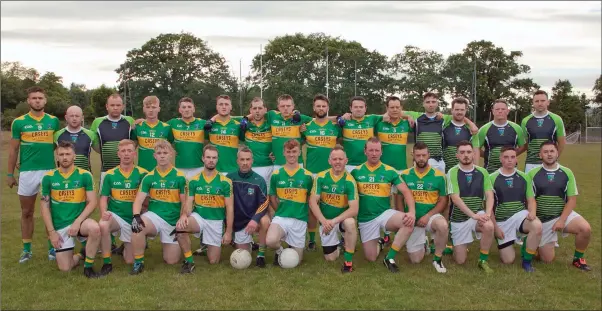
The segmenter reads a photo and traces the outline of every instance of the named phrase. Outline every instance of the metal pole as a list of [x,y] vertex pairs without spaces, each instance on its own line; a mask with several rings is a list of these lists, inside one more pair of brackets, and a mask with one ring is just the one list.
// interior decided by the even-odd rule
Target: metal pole
[[124,64],[123,80],[124,94],[123,99],[125,110],[124,109],[124,114],[127,115],[127,75],[127,58],[126,61]]
[[354,96],[357,96],[357,62],[358,61],[354,60]]
[[473,80],[473,103],[474,107],[473,118],[473,122],[477,122],[477,83],[476,64],[476,55],[474,61]]
[[263,48],[261,44],[260,47],[260,97],[263,98],[262,93],[263,95],[263,71],[262,64]]
[[326,97],[328,98],[329,87],[328,78],[328,67],[329,63],[328,52],[328,47],[326,47]]
[[242,116],[242,57],[239,61],[239,112]]

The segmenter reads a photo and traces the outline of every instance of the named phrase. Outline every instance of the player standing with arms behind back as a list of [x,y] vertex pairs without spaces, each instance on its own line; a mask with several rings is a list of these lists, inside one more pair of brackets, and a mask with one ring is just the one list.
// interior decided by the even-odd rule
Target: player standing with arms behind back
[[75,166],[91,172],[90,155],[92,148],[99,151],[98,147],[97,136],[95,133],[82,127],[83,113],[79,106],[71,106],[66,110],[65,119],[67,123],[66,127],[54,133],[54,140],[57,145],[61,141],[68,141],[73,143],[75,147],[76,153]]
[[138,125],[137,125],[132,133],[132,140],[137,140],[138,144],[138,165],[148,171],[154,170],[157,165],[157,162],[155,156],[155,146],[158,141],[165,140],[171,143],[173,139],[171,128],[168,124],[159,120],[158,115],[160,111],[160,100],[155,96],[146,96],[143,101],[143,112],[146,118]]
[[[53,136],[55,132],[59,130],[59,120],[55,117],[44,112],[46,101],[45,91],[39,87],[35,86],[27,89],[27,102],[30,108],[29,113],[15,119],[11,126],[12,137],[9,147],[7,174],[7,185],[11,188],[18,184],[18,192],[21,209],[21,232],[23,244],[23,249],[18,263],[24,263],[32,258],[31,246],[34,229],[34,214],[36,198],[40,188],[40,183],[44,175],[55,168]],[[14,174],[18,155],[20,160],[20,166],[19,183],[15,179]],[[49,240],[48,260],[54,260],[56,255]]]
[[574,211],[576,204],[578,192],[575,177],[570,169],[559,164],[558,159],[559,152],[556,143],[548,141],[541,144],[540,156],[543,162],[542,166],[537,167],[528,172],[528,176],[532,178],[535,191],[535,198],[537,202],[537,216],[542,222],[542,238],[539,246],[539,257],[546,263],[552,262],[555,256],[554,244],[558,239],[558,232],[562,233],[563,237],[571,234],[575,235],[575,249],[573,261],[573,266],[585,271],[591,270],[583,257],[591,237],[591,226],[583,217]]
[[442,132],[443,142],[442,140],[443,156],[446,173],[454,166],[460,162],[456,156],[457,144],[461,141],[471,141],[473,135],[471,132],[470,125],[466,123],[465,118],[469,103],[467,99],[462,97],[459,97],[452,100],[451,104],[452,108],[452,118],[449,123],[445,124]]

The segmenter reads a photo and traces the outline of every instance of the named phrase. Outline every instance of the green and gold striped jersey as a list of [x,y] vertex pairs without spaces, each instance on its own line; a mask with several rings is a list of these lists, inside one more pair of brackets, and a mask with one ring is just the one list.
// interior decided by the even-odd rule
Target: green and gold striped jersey
[[[284,118],[279,111],[270,110],[266,115],[268,121],[272,132],[272,151],[274,155],[276,165],[283,165],[287,162],[284,156],[284,144],[291,139],[296,139],[300,144],[302,143],[301,138],[300,125],[312,121],[311,117],[305,115],[301,115],[301,121],[298,123],[294,123],[291,117]],[[299,163],[303,163],[302,157],[300,154],[298,161]]]
[[500,169],[491,174],[490,177],[494,193],[494,209],[496,221],[501,222],[507,220],[515,214],[523,210],[527,209],[527,198],[534,198],[533,186],[531,178],[521,171],[515,170],[511,175],[504,175]]
[[568,168],[558,164],[556,170],[550,170],[546,169],[542,166],[536,167],[528,172],[528,176],[532,179],[535,197],[537,204],[537,210],[536,215],[543,223],[554,219],[560,216],[570,196],[578,196],[577,184],[573,172]]
[[[447,175],[448,195],[457,194],[471,211],[475,213],[484,210],[484,204],[486,197],[486,192],[493,190],[490,178],[488,172],[483,168],[476,165],[469,171],[462,170],[459,165],[451,168]],[[450,222],[464,222],[470,218],[456,206],[455,206],[452,201],[451,210]]]
[[149,172],[143,179],[138,191],[147,194],[150,198],[147,210],[155,213],[169,224],[175,226],[180,216],[182,203],[180,199],[180,194],[186,194],[187,181],[183,173],[173,167],[165,172],[161,172],[156,168]]
[[358,222],[367,222],[376,218],[387,210],[391,208],[389,198],[391,194],[391,190],[392,186],[396,186],[404,182],[403,180],[392,167],[382,163],[372,167],[367,163],[365,163],[352,170],[351,175],[356,180],[359,196],[359,203]]
[[359,119],[351,119],[346,121],[342,132],[343,144],[348,160],[348,165],[357,166],[367,161],[364,151],[364,147],[368,138],[375,136],[374,128],[378,122],[382,121],[382,115],[366,115]]
[[118,166],[106,172],[101,189],[101,196],[105,196],[108,197],[108,211],[115,213],[125,221],[131,224],[131,221],[133,217],[133,206],[138,190],[143,178],[148,174],[148,171],[138,166],[134,166],[130,172],[126,172]]
[[182,168],[186,169],[203,167],[202,156],[202,152],[205,140],[205,133],[204,128],[206,121],[199,118],[194,118],[188,122],[180,118],[174,118],[167,122],[171,128],[174,144],[174,148],[176,152],[175,163],[176,168]]
[[311,194],[320,196],[319,206],[322,213],[326,219],[334,219],[340,215],[349,208],[348,201],[353,201],[358,199],[358,192],[356,183],[352,176],[345,171],[339,176],[335,176],[332,169],[328,169],[319,173],[315,178]]
[[268,121],[264,120],[256,123],[255,121],[249,120],[247,128],[245,132],[245,142],[253,154],[253,167],[264,167],[273,165],[273,163],[269,156],[272,151],[272,135],[271,128]]
[[143,122],[136,126],[134,131],[132,131],[132,139],[138,141],[138,165],[148,171],[152,170],[156,167],[157,163],[154,157],[154,147],[157,141],[161,140],[165,140],[171,143],[173,139],[171,128],[167,123],[158,120],[157,123],[151,124],[144,120]]
[[20,171],[50,170],[57,167],[54,159],[54,133],[59,130],[59,119],[49,114],[45,113],[40,117],[36,117],[29,113],[13,120],[11,127],[11,138],[20,141],[19,159]]
[[299,166],[296,170],[290,171],[284,167],[275,170],[270,179],[270,184],[269,195],[275,196],[280,200],[274,216],[292,218],[307,222],[309,212],[308,197],[311,191],[313,184],[312,174],[305,169]]
[[74,166],[72,170],[64,174],[58,169],[54,169],[43,176],[41,183],[41,196],[50,198],[50,206],[52,222],[55,230],[59,230],[71,225],[80,214],[85,210],[87,195],[87,191],[95,191],[93,178],[90,172]]
[[376,124],[375,131],[382,144],[382,154],[381,161],[385,164],[390,166],[399,171],[407,169],[406,147],[407,145],[408,135],[412,130],[408,121],[403,119],[401,119],[394,123],[382,121]]
[[341,128],[333,122],[326,119],[323,123],[318,123],[318,120],[313,120],[306,124],[306,131],[302,133],[306,141],[307,148],[307,152],[305,168],[312,173],[316,174],[329,168],[330,166],[328,162],[331,150],[335,147],[337,140],[341,135]]
[[[422,174],[417,171],[415,166],[405,170],[400,174],[407,186],[412,192],[415,202],[416,220],[424,216],[435,207],[440,197],[447,195],[446,182],[446,178],[444,173],[432,167],[428,166]],[[405,212],[409,211],[407,204],[405,207]]]
[[236,171],[239,169],[236,161],[239,144],[242,134],[240,127],[240,122],[231,117],[228,120],[222,121],[216,120],[213,124],[209,134],[210,143],[216,147],[218,151],[218,160],[216,168],[218,171],[227,173]]
[[204,170],[202,172],[191,179],[188,188],[188,197],[194,197],[194,211],[203,218],[209,220],[222,220],[226,219],[226,206],[225,199],[232,197],[232,183],[230,179],[217,172],[211,177],[207,177]]

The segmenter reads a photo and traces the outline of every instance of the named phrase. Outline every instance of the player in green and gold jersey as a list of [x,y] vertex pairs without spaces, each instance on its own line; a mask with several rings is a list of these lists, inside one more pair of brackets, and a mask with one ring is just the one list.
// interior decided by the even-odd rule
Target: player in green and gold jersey
[[270,200],[275,210],[275,215],[268,229],[266,240],[267,246],[276,251],[274,261],[274,265],[279,265],[278,258],[283,249],[281,245],[281,240],[285,241],[287,244],[298,252],[300,262],[303,257],[303,249],[305,245],[305,239],[309,210],[308,201],[313,183],[313,179],[311,173],[303,168],[298,161],[299,156],[301,152],[300,143],[295,139],[290,139],[283,146],[283,153],[286,158],[286,164],[281,168],[275,169],[270,181],[271,185],[269,190]]
[[112,235],[119,235],[120,239],[124,244],[123,257],[127,264],[133,264],[134,258],[131,243],[131,221],[133,217],[133,204],[142,180],[148,171],[134,164],[136,157],[136,145],[132,140],[124,139],[118,144],[118,156],[120,159],[120,164],[116,167],[108,171],[104,180],[100,194],[101,195],[99,204],[101,217],[99,223],[101,234],[101,247],[103,258],[103,265],[101,269],[101,275],[109,274],[112,270],[111,249]]
[[[487,264],[489,252],[494,236],[494,226],[491,220],[494,202],[493,191],[489,175],[485,169],[473,163],[473,150],[469,141],[462,141],[457,144],[457,156],[460,163],[448,171],[447,178],[448,187],[447,191],[452,202],[450,219],[452,240],[454,245],[453,256],[457,264],[465,264],[468,245],[474,241],[473,232],[480,240],[480,254],[478,266],[487,273],[493,272]],[[482,209],[485,202],[485,210]]]
[[168,124],[159,120],[158,115],[160,111],[160,100],[155,96],[146,96],[143,101],[143,112],[146,119],[136,126],[132,133],[132,140],[137,140],[138,144],[138,165],[148,171],[152,170],[158,165],[154,156],[154,146],[158,141],[165,140],[171,143],[173,139],[171,128]]
[[258,97],[252,99],[250,106],[250,113],[251,117],[247,120],[241,120],[241,124],[245,123],[247,127],[244,127],[245,143],[253,153],[253,171],[262,176],[269,188],[270,177],[273,171],[274,157],[272,150],[272,134],[270,124],[266,119],[267,109],[262,99]]
[[238,149],[240,140],[244,138],[244,134],[240,127],[240,122],[234,119],[230,114],[232,109],[231,100],[228,95],[221,95],[217,97],[216,108],[218,114],[208,135],[211,144],[213,144],[217,149],[220,155],[221,161],[217,162],[217,170],[225,176],[228,173],[237,171],[238,167],[236,162]]
[[309,204],[312,212],[321,223],[320,234],[324,257],[328,261],[335,261],[339,256],[339,234],[344,235],[344,262],[341,272],[346,273],[353,272],[352,260],[357,240],[357,228],[355,218],[359,210],[357,186],[355,181],[345,168],[347,158],[342,145],[335,145],[329,156],[330,169],[320,172],[315,179],[312,190],[312,194]]
[[[21,232],[23,247],[19,262],[23,263],[31,259],[32,255],[31,246],[34,227],[33,216],[37,194],[40,188],[40,182],[45,174],[55,168],[53,136],[55,132],[59,130],[59,120],[55,117],[44,112],[46,101],[45,91],[39,87],[35,86],[27,89],[27,102],[30,108],[29,113],[15,119],[11,126],[11,138],[8,153],[8,168],[6,181],[9,189],[18,184],[18,192],[21,209]],[[14,173],[19,156],[20,165],[19,183],[15,180]],[[54,250],[49,242],[49,248],[48,257],[50,261],[55,259]]]
[[502,99],[498,99],[494,103],[492,110],[494,119],[481,127],[478,132],[473,138],[472,143],[475,150],[475,164],[478,164],[480,153],[480,149],[484,146],[484,153],[485,157],[484,162],[484,166],[490,174],[501,167],[500,158],[500,151],[503,146],[511,146],[515,148],[519,156],[526,148],[523,129],[517,124],[507,119],[509,111],[506,101]]
[[[191,247],[189,233],[193,234],[198,238],[202,233],[203,244],[207,245],[207,257],[210,264],[215,264],[219,263],[222,244],[227,245],[231,243],[233,234],[234,210],[233,204],[232,181],[218,172],[215,167],[219,164],[218,149],[212,145],[206,145],[203,150],[203,160],[205,167],[201,173],[190,180],[188,188],[187,204],[176,225],[177,239],[185,258],[180,273],[192,273],[195,267]],[[224,222],[226,222],[226,227],[224,232]]]
[[174,142],[174,148],[176,152],[175,162],[175,166],[179,171],[183,172],[188,180],[200,173],[203,167],[202,156],[202,151],[205,140],[205,134],[206,126],[210,124],[205,120],[194,117],[195,107],[192,99],[188,97],[182,97],[178,103],[178,110],[180,114],[180,118],[176,118],[172,119],[167,122],[171,129]]
[[[134,256],[134,265],[130,274],[138,274],[143,272],[144,266],[145,237],[154,238],[159,235],[163,248],[163,259],[168,265],[179,263],[181,251],[176,238],[176,224],[186,203],[186,190],[187,182],[185,176],[172,165],[172,160],[175,152],[172,146],[165,140],[159,140],[154,147],[154,157],[158,165],[144,177],[137,193],[133,206],[132,230],[133,234],[131,240]],[[148,211],[141,215],[142,206],[147,197],[149,197]]]
[[[390,249],[383,262],[390,272],[397,273],[399,269],[395,262],[394,257],[407,241],[413,230],[415,218],[415,203],[411,192],[401,178],[392,167],[384,164],[380,161],[382,154],[382,146],[378,137],[370,137],[366,143],[365,150],[367,162],[355,168],[351,173],[357,183],[359,196],[358,226],[365,256],[368,261],[375,261],[379,253],[379,248],[383,246],[379,239],[381,230],[388,230],[396,233]],[[403,196],[408,207],[407,213],[391,209],[389,198],[392,186],[396,187]]]
[[[404,170],[401,174],[401,176],[412,193],[415,202],[416,210],[416,221],[414,229],[406,244],[411,263],[417,263],[421,262],[425,254],[425,241],[427,232],[431,233],[434,237],[435,250],[432,264],[438,273],[446,273],[446,269],[441,261],[448,237],[448,224],[445,218],[441,214],[447,206],[448,201],[446,187],[446,179],[444,173],[432,167],[428,164],[429,152],[427,145],[422,142],[416,142],[413,147],[413,158],[415,163],[414,167]],[[408,211],[407,206],[405,211]]]
[[87,239],[86,248],[86,256],[84,266],[84,275],[89,278],[95,278],[99,276],[93,269],[94,257],[98,249],[100,241],[100,231],[98,223],[89,217],[96,207],[96,195],[93,178],[90,172],[75,167],[74,163],[75,157],[75,148],[71,142],[61,141],[56,149],[56,153],[60,168],[48,172],[42,179],[41,194],[41,207],[42,217],[50,240],[56,251],[56,260],[58,267],[61,271],[70,271],[79,264],[80,254],[73,255],[73,249],[75,245],[75,237],[82,241]]

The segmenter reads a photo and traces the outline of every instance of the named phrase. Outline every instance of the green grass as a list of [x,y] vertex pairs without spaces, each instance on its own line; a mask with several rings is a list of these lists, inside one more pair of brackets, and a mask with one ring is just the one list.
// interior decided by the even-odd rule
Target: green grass
[[[146,255],[146,271],[137,277],[127,275],[130,268],[114,255],[114,272],[104,279],[89,280],[82,276],[82,266],[70,273],[60,273],[54,262],[48,262],[46,255],[46,242],[39,209],[36,209],[36,223],[33,243],[34,259],[26,264],[17,264],[22,245],[20,233],[20,209],[16,189],[7,189],[3,179],[1,222],[1,304],[4,309],[596,309],[601,310],[601,259],[600,164],[601,160],[600,145],[569,145],[562,157],[562,164],[571,168],[575,173],[580,193],[576,210],[592,224],[593,236],[585,257],[594,270],[588,274],[571,267],[571,260],[574,249],[574,237],[561,239],[555,263],[547,265],[535,261],[536,273],[528,274],[523,272],[518,261],[510,266],[501,266],[496,246],[491,249],[490,265],[494,270],[494,275],[485,275],[477,268],[478,244],[473,242],[467,264],[460,266],[453,264],[450,257],[443,258],[449,273],[444,275],[436,274],[430,262],[430,256],[420,264],[411,266],[404,249],[397,257],[402,272],[395,275],[388,273],[381,262],[369,263],[364,260],[360,246],[354,259],[356,271],[346,276],[340,273],[341,259],[334,263],[325,263],[320,252],[306,254],[303,263],[295,269],[286,270],[269,266],[263,270],[254,267],[240,272],[230,267],[228,260],[232,247],[223,247],[221,264],[209,267],[205,257],[196,257],[197,268],[194,275],[179,275],[179,265],[169,266],[162,262],[160,245],[157,240],[151,242]],[[0,171],[4,179],[7,159],[6,152],[2,152]],[[94,154],[93,165],[98,168],[98,156]],[[270,250],[267,254],[268,263],[272,261],[273,254]],[[97,256],[96,269],[100,268],[102,260]],[[193,239],[193,245],[198,245],[198,239]],[[6,151],[6,140],[1,149]]]

